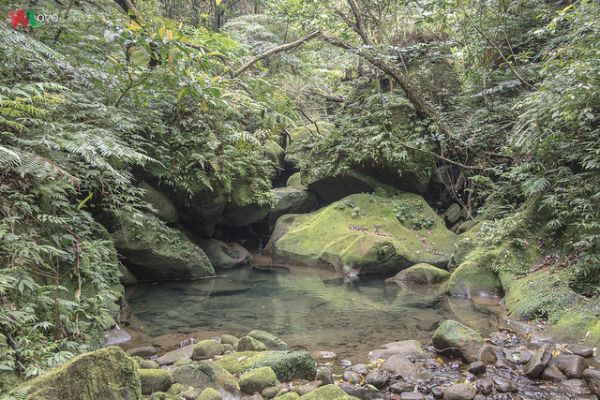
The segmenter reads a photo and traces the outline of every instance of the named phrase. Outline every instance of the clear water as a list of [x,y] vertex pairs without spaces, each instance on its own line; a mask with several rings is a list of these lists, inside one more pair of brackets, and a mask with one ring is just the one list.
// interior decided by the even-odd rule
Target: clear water
[[456,319],[484,333],[491,332],[501,321],[501,307],[493,300],[475,301],[448,298],[437,288],[414,286],[399,287],[394,284],[385,284],[383,278],[352,280],[305,268],[287,269],[270,267],[267,271],[249,267],[224,272],[214,279],[190,282],[177,282],[154,284],[140,284],[129,290],[128,299],[138,325],[143,325],[145,334],[157,336],[181,332],[206,332],[207,338],[211,334],[228,333],[242,335],[253,329],[262,329],[276,334],[293,347],[314,351],[334,351],[341,357],[351,357],[355,360],[365,358],[368,352],[387,342],[408,339],[429,339],[438,325],[445,319]]

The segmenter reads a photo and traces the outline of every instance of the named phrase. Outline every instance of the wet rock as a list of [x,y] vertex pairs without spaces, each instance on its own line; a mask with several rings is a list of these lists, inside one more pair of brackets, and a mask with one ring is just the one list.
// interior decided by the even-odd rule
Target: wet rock
[[379,389],[383,388],[390,381],[391,377],[390,373],[385,370],[375,370],[370,373],[366,376],[365,382]]
[[562,386],[568,390],[572,395],[579,396],[589,395],[592,393],[590,389],[584,380],[580,379],[569,379],[562,382]]
[[591,391],[596,395],[600,395],[600,370],[588,368],[583,373],[583,377],[588,384]]
[[461,357],[467,362],[473,362],[477,360],[479,353],[484,341],[482,337],[474,330],[458,322],[451,320],[445,320],[438,328],[435,332],[433,338],[433,345],[439,353],[451,357]]
[[505,379],[503,379],[499,377],[495,377],[493,378],[495,386],[495,387],[498,392],[504,393],[508,393],[516,391],[516,389],[515,385],[511,382]]
[[195,362],[175,368],[173,372],[173,381],[187,386],[196,387],[202,387],[213,383],[218,385],[229,391],[234,391],[238,390],[238,385],[237,380],[234,376],[214,362],[210,360]]
[[302,385],[293,388],[293,391],[297,393],[301,396],[308,393],[313,391],[313,390],[317,389],[317,385],[310,383]]
[[548,365],[547,365],[542,374],[542,379],[544,380],[556,382],[561,381],[567,379],[566,377],[560,370],[556,365],[550,364]]
[[396,283],[400,284],[406,282],[417,284],[436,284],[444,282],[449,278],[450,274],[449,272],[445,270],[426,263],[420,263],[412,266],[399,272],[393,277],[385,280],[386,283]]
[[246,335],[263,343],[266,347],[266,349],[273,350],[288,350],[288,346],[286,343],[276,336],[267,332],[260,330],[253,330]]
[[413,383],[405,382],[399,381],[401,382],[396,382],[391,385],[390,384],[389,391],[396,394],[400,394],[404,392],[409,392],[414,391],[414,389],[415,385]]
[[171,372],[163,369],[140,369],[139,372],[140,380],[141,384],[142,394],[150,394],[154,392],[163,391],[168,390],[173,383],[173,378]]
[[577,345],[571,345],[570,347],[569,345],[569,350],[574,354],[580,356],[584,358],[588,358],[593,357],[594,353],[594,348]]
[[262,367],[245,372],[239,379],[239,387],[244,393],[251,394],[260,392],[264,389],[271,387],[276,386],[277,382],[277,377],[274,371],[269,367]]
[[416,392],[403,392],[402,394],[401,392],[400,399],[403,400],[424,400],[427,398],[422,393]]
[[196,400],[222,400],[222,396],[221,396],[220,392],[219,392],[213,388],[207,388],[198,396]]
[[382,368],[390,372],[392,378],[396,379],[401,378],[407,381],[416,381],[419,375],[419,371],[415,364],[410,361],[407,357],[400,355],[396,355],[389,357],[383,365]]
[[431,389],[431,394],[436,398],[442,398],[445,389],[444,388],[440,386],[436,386]]
[[249,336],[243,336],[238,343],[238,351],[263,351],[268,350],[264,343]]
[[267,388],[266,388],[261,391],[261,395],[266,399],[271,399],[277,396],[279,389],[275,386]]
[[551,363],[557,367],[569,378],[581,378],[583,371],[587,368],[585,361],[583,357],[576,355],[559,355],[552,358]]
[[223,354],[223,349],[220,343],[215,340],[210,339],[206,340],[203,340],[199,342],[194,346],[192,356],[191,358],[194,360],[201,360],[210,358],[219,355]]
[[493,380],[489,377],[487,376],[480,379],[476,381],[476,387],[477,391],[485,395],[488,395],[492,393],[493,389]]
[[484,363],[480,361],[476,361],[472,363],[467,367],[468,371],[474,374],[478,374],[482,373],[486,371],[486,367]]
[[475,397],[476,393],[476,388],[471,384],[463,383],[461,384],[455,384],[451,386],[444,391],[443,400],[471,400]]
[[[347,395],[363,400],[370,400],[374,398],[375,390],[371,390],[366,387],[361,386],[357,386],[347,383],[343,383],[339,386]],[[321,398],[315,398],[315,400],[321,400]]]
[[536,350],[530,361],[524,366],[524,374],[528,377],[534,379],[538,378],[540,376],[552,357],[551,351],[548,346],[542,346]]
[[181,348],[167,353],[159,357],[155,360],[161,365],[168,365],[175,364],[179,360],[189,358],[192,356],[195,344],[192,344]]
[[198,244],[207,256],[215,269],[228,269],[249,264],[251,260],[251,254],[244,247],[237,243],[225,243],[214,239],[198,240]]
[[350,383],[355,384],[361,383],[362,379],[362,376],[358,373],[354,371],[345,371],[343,375],[343,380]]
[[531,352],[527,348],[523,347],[521,348],[507,348],[503,349],[503,354],[504,352],[505,359],[515,364],[521,365],[527,363],[531,360],[532,356]]
[[366,375],[368,373],[369,369],[367,365],[360,363],[356,364],[355,364],[350,367],[349,370],[356,372],[362,375]]
[[138,347],[130,349],[126,352],[131,356],[138,356],[144,358],[148,358],[153,356],[156,355],[157,351],[155,347],[151,346],[145,346],[143,347]]
[[325,385],[329,384],[333,384],[334,382],[332,371],[327,367],[319,367],[317,370],[316,379],[320,381]]

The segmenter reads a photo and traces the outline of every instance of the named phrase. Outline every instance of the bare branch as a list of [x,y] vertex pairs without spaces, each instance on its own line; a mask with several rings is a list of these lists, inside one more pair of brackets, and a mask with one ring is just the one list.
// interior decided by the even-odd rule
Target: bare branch
[[269,57],[277,53],[293,49],[301,45],[306,42],[318,37],[322,34],[320,30],[316,30],[300,39],[271,49],[255,57],[245,64],[231,73],[233,78],[238,76],[251,67],[257,62],[264,59]]

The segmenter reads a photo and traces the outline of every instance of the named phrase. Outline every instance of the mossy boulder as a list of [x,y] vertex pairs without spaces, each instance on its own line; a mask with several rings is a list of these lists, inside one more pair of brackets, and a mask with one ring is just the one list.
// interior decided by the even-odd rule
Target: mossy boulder
[[426,284],[438,284],[446,281],[450,275],[448,271],[426,263],[419,263],[397,273],[394,277],[386,279],[385,283],[396,283],[400,284],[403,283]]
[[358,398],[349,395],[345,392],[339,387],[333,384],[329,384],[318,388],[300,397],[299,399],[306,400],[358,400]]
[[194,362],[175,368],[173,372],[173,378],[174,382],[187,386],[201,388],[210,384],[215,384],[229,391],[235,391],[239,389],[237,379],[229,372],[219,364],[210,360],[205,360],[198,362]]
[[344,171],[346,172],[336,174],[316,177],[312,177],[309,175],[302,175],[301,181],[309,190],[317,195],[318,199],[327,204],[337,201],[352,194],[361,193],[371,193],[378,189],[385,190],[389,192],[398,192],[395,188],[384,184],[375,178],[355,171]]
[[213,388],[207,388],[198,396],[196,400],[222,400],[222,397],[220,392]]
[[148,399],[149,400],[180,400],[180,398],[179,397],[169,393],[163,392],[153,392]]
[[270,333],[260,330],[252,330],[247,336],[251,337],[261,342],[265,345],[267,349],[272,350],[288,350],[288,345],[278,337]]
[[140,378],[136,364],[124,351],[116,347],[108,347],[92,352],[83,354],[72,359],[60,366],[39,377],[30,380],[13,390],[12,394],[15,398],[18,395],[31,400],[142,400]]
[[237,352],[225,355],[214,362],[233,374],[239,374],[251,369],[268,366],[272,368],[280,381],[287,382],[296,379],[313,379],[316,373],[316,365],[309,353],[300,351],[291,352],[287,351],[266,351],[258,352],[247,351],[243,352]]
[[144,190],[143,200],[150,204],[155,209],[154,214],[155,215],[166,223],[176,223],[178,220],[178,216],[177,211],[174,205],[167,195],[152,186],[146,182],[142,182],[138,187]]
[[177,230],[164,226],[155,216],[144,214],[133,214],[121,212],[116,215],[114,229],[111,234],[118,252],[123,256],[128,267],[139,280],[166,280],[193,279],[215,274],[208,258],[202,250],[191,242],[184,234]]
[[296,215],[292,218],[286,215],[280,218],[274,232],[272,244],[273,259],[281,262],[319,267],[332,267],[338,271],[353,269],[363,274],[385,273],[396,272],[415,264],[426,263],[444,267],[448,262],[457,236],[445,228],[445,224],[420,196],[408,192],[399,195],[391,196],[364,194],[354,194],[308,215]]
[[467,362],[473,362],[477,360],[479,352],[485,341],[478,332],[454,320],[445,320],[436,330],[432,340],[434,346],[439,353],[451,357],[463,358]]
[[251,253],[238,243],[226,243],[215,239],[199,240],[198,243],[199,245],[208,257],[214,269],[228,269],[249,264],[251,260]]
[[277,188],[272,190],[274,201],[267,216],[267,224],[270,230],[273,229],[277,220],[281,215],[288,214],[295,214],[306,213],[312,210],[316,207],[317,201],[316,197],[313,193],[303,189],[288,187],[283,188]]
[[264,343],[249,336],[245,336],[239,339],[238,346],[238,351],[263,351],[268,350]]
[[291,188],[302,189],[306,189],[306,186],[302,184],[300,172],[296,172],[289,177],[286,182],[286,187]]
[[227,334],[225,334],[221,336],[221,343],[224,345],[230,345],[234,348],[237,349],[237,347],[239,342],[239,338],[235,336]]
[[209,339],[207,340],[203,340],[197,343],[194,347],[192,355],[192,360],[201,360],[211,358],[215,356],[223,354],[223,349],[221,344],[215,340]]
[[202,187],[190,188],[191,194],[183,195],[178,195],[175,204],[178,210],[180,220],[196,234],[209,237],[213,235],[216,224],[219,222],[229,200],[230,194],[229,190],[221,186],[215,186],[212,191]]
[[295,392],[290,392],[274,397],[274,400],[295,400],[299,398],[301,396]]
[[264,147],[266,155],[273,163],[277,173],[283,166],[283,164],[285,155],[285,151],[280,144],[272,140],[266,142],[265,147]]
[[142,393],[145,394],[150,394],[154,392],[162,392],[168,390],[173,383],[173,378],[171,372],[167,370],[163,369],[141,369],[138,371],[140,377]]
[[460,264],[452,273],[448,282],[447,290],[450,295],[455,296],[467,297],[484,296],[499,296],[503,293],[503,289],[500,280],[497,275],[488,265],[483,263],[481,258],[485,258],[489,255],[483,255],[480,257],[472,257]]
[[260,392],[264,389],[275,386],[277,383],[277,376],[271,367],[261,367],[246,372],[241,375],[239,382],[240,389],[245,393],[250,394]]
[[542,318],[548,319],[549,325],[549,332],[561,340],[570,340],[584,343],[595,346],[600,344],[600,298],[587,298],[573,291],[568,285],[569,279],[568,271],[562,270],[541,270],[520,278],[508,272],[500,274],[501,279],[506,291],[505,305],[511,316],[516,319],[528,320]]

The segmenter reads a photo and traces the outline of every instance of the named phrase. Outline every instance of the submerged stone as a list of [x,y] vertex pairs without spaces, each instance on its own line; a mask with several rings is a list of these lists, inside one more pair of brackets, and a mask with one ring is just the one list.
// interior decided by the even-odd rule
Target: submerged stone
[[417,284],[437,284],[446,281],[450,275],[449,271],[424,263],[419,263],[397,273],[394,277],[386,279],[385,283],[398,283],[405,282]]

